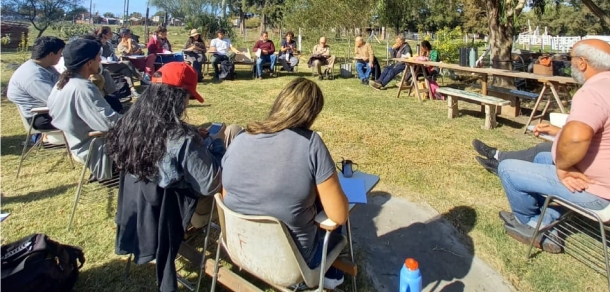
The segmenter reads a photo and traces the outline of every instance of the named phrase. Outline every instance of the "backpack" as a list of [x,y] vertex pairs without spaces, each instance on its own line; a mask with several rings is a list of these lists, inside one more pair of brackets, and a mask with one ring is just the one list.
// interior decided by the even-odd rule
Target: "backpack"
[[71,291],[78,277],[79,270],[85,262],[84,254],[80,248],[61,244],[48,238],[45,234],[32,234],[16,242],[1,246],[1,286],[3,292],[10,292],[14,291],[25,292],[52,292]]
[[129,85],[125,79],[127,77],[121,74],[112,74],[112,78],[114,83],[115,83],[117,90],[114,92],[110,94],[114,96],[118,99],[122,99],[128,97],[130,97],[132,93]]
[[220,70],[219,79],[229,80],[233,80],[234,76],[234,64],[227,60],[225,60],[220,63]]

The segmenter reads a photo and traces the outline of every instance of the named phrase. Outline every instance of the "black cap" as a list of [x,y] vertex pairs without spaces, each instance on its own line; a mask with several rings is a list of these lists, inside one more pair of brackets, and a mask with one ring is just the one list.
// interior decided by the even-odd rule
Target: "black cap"
[[101,51],[101,47],[99,43],[95,41],[86,39],[79,38],[69,43],[65,48],[63,52],[65,66],[69,70],[77,69],[83,66],[87,62],[95,58]]

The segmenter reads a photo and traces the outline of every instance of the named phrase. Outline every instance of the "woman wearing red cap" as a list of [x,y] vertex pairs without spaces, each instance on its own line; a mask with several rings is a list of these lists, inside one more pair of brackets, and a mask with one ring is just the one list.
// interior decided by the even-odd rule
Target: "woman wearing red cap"
[[190,98],[204,102],[196,89],[198,76],[193,68],[182,62],[173,62],[165,65],[152,76],[152,82],[130,109],[108,133],[106,145],[107,153],[122,172],[116,218],[117,226],[116,253],[121,254],[134,254],[136,263],[141,264],[157,259],[159,291],[175,291],[177,287],[174,262],[178,248],[183,239],[189,221],[196,227],[194,214],[210,211],[213,195],[221,190],[221,159],[231,138],[242,129],[238,126],[232,125],[214,135],[183,121]]

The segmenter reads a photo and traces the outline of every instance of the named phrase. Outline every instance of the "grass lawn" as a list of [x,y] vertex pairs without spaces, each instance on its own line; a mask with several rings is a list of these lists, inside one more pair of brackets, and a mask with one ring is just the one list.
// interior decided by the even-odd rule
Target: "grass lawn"
[[[471,206],[477,213],[477,223],[467,235],[472,238],[474,254],[498,271],[520,291],[602,291],[607,289],[605,277],[596,273],[566,255],[539,254],[532,260],[526,260],[527,247],[505,235],[497,211],[509,209],[499,179],[483,169],[475,162],[470,140],[477,138],[507,150],[521,149],[541,142],[530,135],[523,135],[520,128],[504,124],[492,131],[480,130],[483,120],[476,112],[479,106],[462,106],[462,116],[452,120],[446,118],[446,102],[427,100],[421,104],[413,97],[395,98],[396,88],[380,91],[359,84],[358,79],[338,79],[333,81],[317,81],[326,96],[325,108],[312,128],[320,132],[335,159],[348,158],[358,163],[361,170],[379,175],[381,179],[377,189],[416,202],[425,202],[442,214],[456,206]],[[45,233],[63,243],[82,246],[87,259],[75,291],[155,291],[154,266],[132,266],[129,283],[123,280],[125,259],[114,254],[115,225],[114,220],[115,202],[99,196],[101,200],[78,205],[73,231],[66,230],[80,168],[72,169],[62,153],[49,155],[42,153],[25,161],[20,179],[14,178],[25,134],[16,107],[3,96],[1,102],[1,124],[2,212],[10,212],[11,216],[2,225],[2,245],[35,232]],[[188,110],[188,122],[196,124],[218,121],[243,125],[264,118],[282,86],[299,75],[311,78],[310,69],[302,64],[299,73],[258,81],[250,80],[249,68],[237,67],[240,76],[236,80],[210,84],[209,77],[198,88],[206,100],[206,105],[192,103]],[[14,69],[11,64],[19,62],[19,54],[3,52],[1,82],[4,89]],[[182,46],[186,33],[172,31],[169,36],[173,43]],[[448,218],[460,230],[459,218]],[[375,44],[376,51],[381,54],[384,48]],[[361,284],[362,291],[372,291]]]

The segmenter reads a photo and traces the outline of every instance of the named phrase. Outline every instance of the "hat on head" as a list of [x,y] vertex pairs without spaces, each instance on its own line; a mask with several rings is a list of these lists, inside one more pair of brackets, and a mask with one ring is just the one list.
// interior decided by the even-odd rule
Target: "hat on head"
[[197,35],[201,35],[200,34],[197,29],[192,29],[190,32],[190,36],[193,37]]
[[198,100],[199,102],[203,103],[204,101],[203,97],[197,92],[196,87],[197,87],[198,75],[194,69],[190,66],[185,63],[181,62],[171,62],[161,67],[157,72],[162,75],[159,77],[155,77],[156,72],[151,79],[152,83],[160,83],[184,88],[188,90],[194,99]]
[[90,60],[94,59],[101,51],[101,46],[98,42],[91,40],[79,38],[69,43],[65,48],[63,52],[64,60],[65,67],[69,70],[78,69]]

